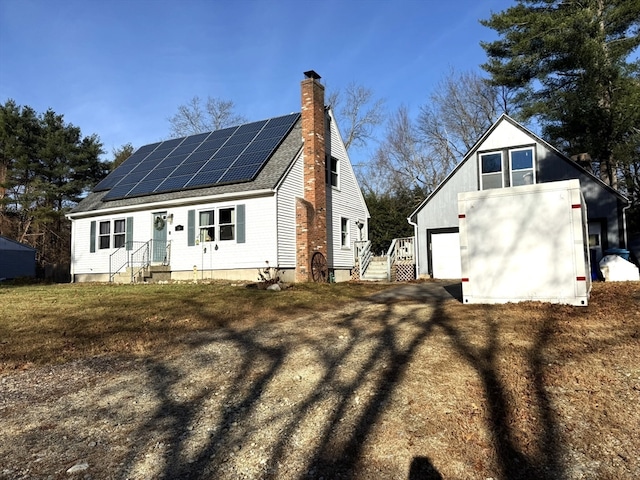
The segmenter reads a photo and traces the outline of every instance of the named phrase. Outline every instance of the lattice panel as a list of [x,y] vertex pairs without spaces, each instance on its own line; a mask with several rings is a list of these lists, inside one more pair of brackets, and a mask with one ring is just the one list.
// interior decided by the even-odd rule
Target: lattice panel
[[395,263],[395,281],[399,282],[403,282],[415,280],[415,265],[411,263],[404,264],[402,263]]
[[356,281],[360,280],[359,265],[355,265],[353,269],[351,271],[351,279],[352,281]]

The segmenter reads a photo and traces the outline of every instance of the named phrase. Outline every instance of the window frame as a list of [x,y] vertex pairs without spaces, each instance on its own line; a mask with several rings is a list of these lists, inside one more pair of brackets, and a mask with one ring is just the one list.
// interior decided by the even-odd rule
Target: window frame
[[[98,221],[98,249],[100,250],[111,249],[111,220],[104,221]],[[105,232],[103,232],[103,227],[105,224],[107,228]]]
[[[527,147],[523,147],[511,148],[508,150],[509,166],[509,174],[510,186],[517,186],[527,185],[530,183],[519,183],[515,185],[514,180],[514,172],[531,171],[531,184],[536,184],[536,169],[535,154],[535,150],[533,146],[529,146]],[[522,152],[524,151],[531,151],[531,167],[525,168],[513,169],[513,152]]]
[[[211,242],[215,242],[216,238],[215,234],[216,230],[215,218],[216,208],[211,209],[203,210],[198,211],[198,240],[200,243]],[[211,222],[204,224],[202,222],[202,214],[210,214]]]
[[[224,242],[237,240],[237,226],[238,222],[237,215],[237,206],[216,207],[197,211],[197,227],[198,235],[197,237],[198,243],[210,242]],[[203,215],[208,215],[208,223],[202,223]]]
[[[121,248],[126,246],[126,218],[120,219],[113,219],[113,248]],[[122,230],[118,232],[117,225],[121,225]]]
[[[236,241],[236,226],[237,222],[236,207],[232,206],[233,207],[222,207],[218,208],[218,237],[220,241]],[[222,214],[223,211],[231,211],[230,221],[223,221]],[[227,229],[230,229],[230,239],[229,237]]]
[[[504,173],[504,156],[502,150],[495,150],[493,151],[489,151],[478,154],[479,169],[480,177],[480,190],[486,190],[500,188],[505,188]],[[500,155],[500,170],[496,172],[483,172],[483,157],[493,156],[492,155]],[[500,177],[500,187],[485,187],[485,178],[490,175],[494,177],[497,176],[498,173]]]
[[327,154],[326,158],[325,181],[326,184],[338,189],[340,180],[339,169],[340,160],[337,158]]
[[341,248],[345,249],[349,249],[351,246],[351,240],[350,223],[348,218],[341,217]]

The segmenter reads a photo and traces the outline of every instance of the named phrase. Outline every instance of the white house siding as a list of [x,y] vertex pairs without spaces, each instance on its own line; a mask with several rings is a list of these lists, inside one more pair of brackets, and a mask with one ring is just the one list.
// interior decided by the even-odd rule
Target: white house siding
[[[133,217],[133,242],[146,242],[151,238],[152,220],[150,212],[127,212],[101,215],[95,217],[74,219],[72,227],[72,254],[71,263],[73,267],[72,278],[78,276],[89,276],[88,279],[98,281],[109,281],[109,264],[111,255],[117,250],[113,248],[105,249],[99,249],[97,243],[94,252],[91,252],[91,223],[96,221],[96,230],[100,222],[109,221],[113,227],[113,220]],[[96,232],[96,242],[98,236]]]
[[477,151],[497,150],[512,146],[529,145],[533,143],[533,139],[526,132],[514,125],[505,121],[500,124],[488,137],[483,140],[482,144],[478,146]]
[[[328,143],[328,152],[338,160],[339,176],[338,187],[327,186],[327,196],[328,252],[328,263],[335,269],[349,270],[355,265],[354,244],[358,239],[359,231],[356,222],[360,221],[364,223],[362,231],[363,240],[368,240],[367,227],[369,214],[347,153],[330,110],[330,126],[331,132]],[[349,248],[342,248],[341,243],[341,218],[348,218],[350,244]]]
[[[272,265],[277,264],[277,258],[275,226],[276,222],[275,207],[275,197],[273,195],[264,197],[232,200],[219,202],[211,202],[168,209],[168,213],[174,215],[171,233],[168,237],[171,241],[171,271],[193,272],[194,265],[198,271],[258,269],[265,266],[266,260]],[[225,241],[202,242],[196,241],[196,245],[189,246],[187,237],[188,211],[195,210],[196,225],[200,211],[245,205],[245,243],[238,243],[237,239]],[[175,225],[184,225],[184,231],[175,231]],[[196,227],[196,240],[198,238],[198,231]]]
[[[181,277],[177,272],[183,272],[182,277],[192,278],[194,266],[200,271],[251,269],[251,278],[255,277],[254,271],[263,266],[267,260],[273,265],[277,264],[275,196],[270,195],[260,197],[202,203],[193,205],[169,206],[164,207],[155,205],[153,209],[83,218],[74,219],[72,231],[72,263],[74,267],[72,274],[76,280],[85,280],[107,281],[109,277],[109,258],[116,248],[100,249],[96,247],[95,252],[90,252],[91,222],[95,221],[97,226],[102,221],[133,217],[133,230],[132,241],[137,242],[148,242],[153,236],[153,212],[166,211],[169,217],[173,214],[172,221],[167,223],[167,240],[171,242],[171,255],[170,264],[173,277]],[[235,240],[200,243],[192,246],[188,246],[188,210],[195,210],[196,226],[199,211],[237,206],[241,204],[245,206],[245,243],[239,243]],[[196,239],[199,231],[196,227]]]
[[296,264],[296,197],[303,197],[303,160],[301,154],[295,160],[293,165],[278,188],[277,199],[277,234],[278,242],[277,263],[280,268],[295,268]]

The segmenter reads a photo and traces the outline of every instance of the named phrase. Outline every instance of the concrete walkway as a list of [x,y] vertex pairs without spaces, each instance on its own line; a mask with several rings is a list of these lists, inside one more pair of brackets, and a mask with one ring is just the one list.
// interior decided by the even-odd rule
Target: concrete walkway
[[374,302],[379,303],[391,303],[405,301],[433,302],[437,301],[452,300],[462,301],[462,287],[460,282],[456,282],[452,281],[431,281],[419,283],[400,284],[373,295],[369,298]]

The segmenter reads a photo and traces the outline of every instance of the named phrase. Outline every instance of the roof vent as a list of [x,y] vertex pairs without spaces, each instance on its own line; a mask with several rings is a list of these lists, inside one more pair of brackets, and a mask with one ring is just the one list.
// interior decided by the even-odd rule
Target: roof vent
[[304,72],[305,78],[310,79],[318,80],[321,78],[319,74],[312,70],[311,70]]

